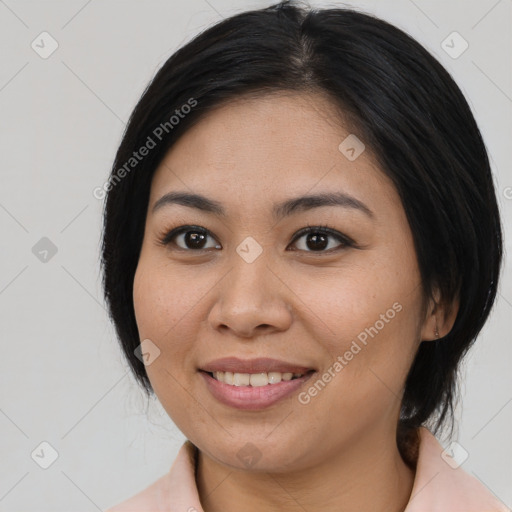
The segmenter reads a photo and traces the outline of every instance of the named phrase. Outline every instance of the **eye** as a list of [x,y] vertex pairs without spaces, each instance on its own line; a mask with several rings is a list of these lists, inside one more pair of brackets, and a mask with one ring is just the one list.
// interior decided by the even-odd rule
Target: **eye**
[[[218,244],[214,244],[209,246],[205,243],[208,237],[213,238],[210,232],[204,228],[197,226],[181,226],[170,231],[165,234],[159,239],[159,243],[164,246],[171,244],[176,245],[181,249],[186,250],[195,250],[197,251],[212,248],[220,249],[222,247]],[[172,241],[176,238],[176,242]]]
[[[298,249],[307,252],[331,252],[355,245],[353,240],[339,232],[326,226],[310,226],[299,231],[296,235],[292,243],[294,243],[302,238],[305,238],[304,242],[297,245],[303,245]],[[338,246],[333,248],[328,239],[334,239],[339,242]]]
[[[306,252],[331,252],[355,245],[354,241],[341,233],[326,226],[309,226],[300,230],[295,236],[292,242],[293,245],[302,238],[306,238],[298,250]],[[209,249],[222,249],[221,245],[213,243],[208,246],[207,242],[208,238],[215,239],[208,230],[199,226],[188,225],[175,228],[163,234],[159,237],[158,243],[163,246],[173,245],[185,251],[197,251]],[[335,244],[330,243],[329,239],[338,241],[338,246]]]

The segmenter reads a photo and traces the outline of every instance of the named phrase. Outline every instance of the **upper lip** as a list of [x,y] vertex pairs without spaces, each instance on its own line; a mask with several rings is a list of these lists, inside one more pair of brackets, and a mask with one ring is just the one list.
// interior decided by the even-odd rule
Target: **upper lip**
[[200,368],[202,370],[206,372],[224,371],[236,373],[266,373],[270,372],[291,373],[297,373],[302,374],[313,370],[313,368],[287,362],[280,360],[268,358],[241,359],[234,357],[227,357],[211,361]]

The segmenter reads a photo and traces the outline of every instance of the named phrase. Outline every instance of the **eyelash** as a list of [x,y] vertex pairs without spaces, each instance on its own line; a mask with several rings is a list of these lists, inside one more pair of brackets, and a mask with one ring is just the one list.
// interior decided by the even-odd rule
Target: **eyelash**
[[[355,247],[356,245],[352,239],[335,230],[325,225],[309,226],[302,229],[297,232],[292,240],[292,244],[296,243],[302,237],[311,233],[320,234],[334,238],[342,244],[338,247],[326,250],[314,251],[302,251],[312,254],[331,254],[347,247]],[[208,236],[216,240],[210,231],[199,226],[191,225],[187,225],[174,228],[165,232],[158,237],[158,244],[165,247],[169,246],[174,238],[181,234],[189,232],[197,232]],[[213,248],[199,249],[187,249],[177,246],[179,251],[188,252],[200,252],[209,250]]]

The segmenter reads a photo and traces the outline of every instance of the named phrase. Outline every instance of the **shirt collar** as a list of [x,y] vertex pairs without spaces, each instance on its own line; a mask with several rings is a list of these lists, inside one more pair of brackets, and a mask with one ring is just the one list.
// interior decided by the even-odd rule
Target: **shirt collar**
[[[419,437],[419,448],[413,487],[409,501],[404,512],[511,512],[502,502],[495,498],[492,494],[478,479],[467,473],[460,467],[454,468],[455,464],[449,465],[443,453],[443,448],[431,432],[425,426],[418,429]],[[169,472],[143,491],[117,506],[107,510],[107,512],[132,512],[149,509],[162,512],[204,512],[200,502],[196,481],[197,447],[187,439],[181,447]]]

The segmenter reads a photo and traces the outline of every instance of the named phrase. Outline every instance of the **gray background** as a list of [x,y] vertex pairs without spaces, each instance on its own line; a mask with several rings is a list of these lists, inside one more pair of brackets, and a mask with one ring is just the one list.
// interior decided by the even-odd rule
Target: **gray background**
[[[270,5],[268,1],[201,0],[179,1],[92,0],[54,1],[0,0],[0,119],[1,186],[0,191],[0,323],[2,347],[0,362],[0,511],[100,511],[146,487],[168,470],[184,438],[155,400],[147,403],[127,370],[103,305],[99,264],[102,201],[93,197],[93,189],[104,184],[127,118],[150,78],[173,51],[211,23],[241,10]],[[511,69],[511,0],[446,1],[420,0],[334,2],[373,13],[401,27],[425,45],[452,74],[469,101],[490,151],[510,254],[512,210],[512,175],[510,164],[512,90]],[[511,362],[512,274],[508,256],[496,308],[464,367],[463,406],[456,411],[460,426],[454,438],[470,455],[461,467],[478,478],[508,506],[512,508],[512,399]],[[467,50],[454,59],[440,45],[455,30],[470,44]],[[55,52],[44,60],[31,46],[32,41],[49,50],[51,40],[38,37],[45,30],[59,43]],[[39,464],[51,462],[51,449],[39,446],[45,440],[59,453],[54,463],[44,470]],[[47,237],[58,252],[40,253],[49,247]],[[454,52],[463,48],[453,40]]]

